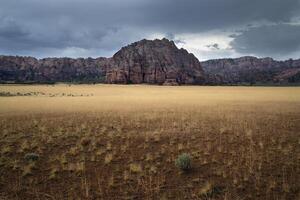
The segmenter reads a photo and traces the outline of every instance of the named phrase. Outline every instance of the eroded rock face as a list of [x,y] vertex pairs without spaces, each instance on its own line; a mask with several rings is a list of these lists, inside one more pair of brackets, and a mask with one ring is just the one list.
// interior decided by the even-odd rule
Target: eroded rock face
[[40,83],[59,82],[103,83],[130,84],[138,84],[142,83],[168,85],[199,84],[219,85],[262,84],[300,84],[300,60],[275,61],[271,58],[242,57],[235,59],[221,59],[205,61],[200,63],[196,57],[183,49],[178,49],[173,42],[166,39],[160,40],[143,40],[134,43],[122,48],[112,58],[80,58],[76,59],[66,58],[52,58],[38,59],[31,57],[9,56],[0,56],[0,81],[5,83],[10,82],[25,83],[36,82]]
[[143,40],[124,47],[111,58],[99,58],[95,59],[89,58],[85,59],[81,58],[76,59],[66,58],[47,58],[38,60],[32,57],[4,56],[0,56],[0,81],[5,82],[9,81],[16,82],[88,82],[111,83],[118,83],[125,84],[132,83],[137,84],[141,83],[162,84],[171,79],[178,84],[200,84],[204,82],[204,74],[199,61],[193,54],[189,54],[186,50],[177,48],[173,42],[166,39],[160,40]]
[[47,58],[38,60],[32,57],[6,56],[0,56],[0,82],[16,82],[20,83],[37,82],[43,83],[54,82],[83,82],[104,81],[106,68],[105,68],[103,63],[106,63],[106,58],[99,58],[95,59],[89,58],[85,59],[81,58],[76,59],[66,58]]
[[189,54],[186,50],[177,48],[173,42],[166,39],[160,40],[143,40],[124,47],[111,58],[106,76],[106,81],[109,83],[132,83],[137,84],[141,83],[160,84],[164,84],[168,80],[172,79],[179,84],[200,84],[204,82],[204,74],[199,61],[193,54]]
[[254,57],[247,56],[235,59],[223,59],[209,60],[201,63],[206,75],[206,84],[220,85],[235,84],[271,84],[289,84],[300,83],[300,60],[276,61],[271,58],[261,58],[261,59]]

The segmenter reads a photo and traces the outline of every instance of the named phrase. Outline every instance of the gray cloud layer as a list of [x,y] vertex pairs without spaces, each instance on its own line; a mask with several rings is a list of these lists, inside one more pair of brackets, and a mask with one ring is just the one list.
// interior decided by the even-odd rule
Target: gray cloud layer
[[[122,46],[139,39],[152,37],[156,35],[165,35],[176,39],[177,34],[203,33],[213,30],[226,33],[228,31],[242,30],[241,34],[236,36],[231,44],[236,51],[245,54],[249,53],[261,56],[267,55],[276,56],[281,53],[288,54],[299,49],[295,46],[296,34],[290,34],[290,28],[298,34],[299,27],[294,25],[284,25],[299,17],[300,9],[300,0],[199,0],[41,0],[1,0],[0,13],[0,54],[14,54],[33,55],[39,57],[57,55],[89,56],[107,56]],[[251,24],[262,25],[257,28],[243,29]],[[276,31],[276,37],[266,37],[266,33]],[[184,43],[186,41],[178,40],[178,42]]]
[[231,43],[232,47],[237,51],[244,54],[256,54],[264,56],[286,57],[296,52],[300,52],[300,25],[277,24],[279,25],[262,26],[260,27],[251,28],[248,30],[244,31],[239,35],[235,36],[233,41]]

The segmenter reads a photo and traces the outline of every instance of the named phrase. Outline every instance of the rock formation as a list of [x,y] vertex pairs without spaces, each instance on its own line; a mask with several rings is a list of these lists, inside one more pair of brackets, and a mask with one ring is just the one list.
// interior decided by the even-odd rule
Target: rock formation
[[124,47],[111,58],[98,58],[94,59],[90,58],[85,59],[81,58],[76,59],[66,58],[47,58],[38,60],[32,57],[6,56],[0,56],[0,81],[3,82],[68,82],[78,82],[115,83],[126,84],[130,83],[137,84],[143,83],[156,84],[168,84],[171,82],[174,84],[204,84],[204,74],[200,63],[196,57],[183,49],[178,49],[173,42],[166,39],[160,40],[143,40]]
[[205,61],[200,63],[194,55],[189,53],[184,49],[178,49],[173,41],[165,39],[159,40],[142,40],[129,45],[123,48],[110,58],[80,58],[76,59],[68,58],[50,58],[38,59],[31,57],[9,56],[0,56],[0,82],[5,83],[48,83],[61,82],[94,83],[139,84],[144,83],[150,84],[171,85],[197,84],[218,85],[240,85],[265,84],[272,85],[276,84],[281,85],[300,84],[300,60],[275,61],[271,58],[242,57],[235,59],[221,59]]
[[271,58],[261,58],[261,59],[254,57],[247,56],[235,59],[223,59],[209,60],[201,63],[202,66],[205,72],[206,80],[206,84],[213,85],[236,85],[247,84],[245,85],[262,84],[272,85],[276,84],[280,85],[293,84],[300,84],[300,59],[298,60],[276,61]]
[[89,58],[85,59],[81,58],[76,59],[66,58],[47,58],[38,60],[32,57],[6,56],[0,56],[0,82],[10,82],[25,83],[36,82],[40,83],[59,82],[75,82],[79,81],[86,82],[96,81],[103,82],[103,78],[105,77],[105,68],[102,64],[107,60],[105,58],[101,58],[93,59]]

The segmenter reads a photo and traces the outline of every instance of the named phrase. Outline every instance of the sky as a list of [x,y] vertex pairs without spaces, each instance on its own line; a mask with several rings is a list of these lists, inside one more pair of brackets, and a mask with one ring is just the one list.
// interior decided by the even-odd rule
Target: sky
[[0,55],[13,55],[34,56],[38,58],[49,57],[110,57],[123,46],[142,39],[157,39],[167,38],[174,41],[179,48],[184,48],[195,55],[201,61],[210,59],[246,56],[269,57],[279,60],[283,60],[291,58],[300,58],[300,0],[0,0]]

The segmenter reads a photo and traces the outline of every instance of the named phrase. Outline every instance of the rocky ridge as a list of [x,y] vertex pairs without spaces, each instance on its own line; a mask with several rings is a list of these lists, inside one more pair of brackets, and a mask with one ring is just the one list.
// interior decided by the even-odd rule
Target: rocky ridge
[[235,85],[248,84],[252,85],[259,84],[263,84],[271,85],[276,84],[280,85],[299,84],[300,82],[300,59],[296,60],[277,61],[270,58],[259,58],[248,56],[234,59],[223,59],[209,60],[201,63],[202,66],[205,72],[206,80],[206,84],[213,85]]
[[85,59],[81,58],[76,59],[66,58],[52,58],[38,59],[31,57],[7,56],[0,56],[0,82],[37,82],[41,83],[54,82],[85,82],[127,84],[131,83],[136,84],[146,83],[151,84],[204,84],[204,73],[200,63],[196,57],[185,50],[177,48],[173,41],[163,39],[161,40],[142,40],[124,47],[110,58],[89,58]]
[[167,39],[157,40],[142,40],[131,44],[122,48],[110,58],[79,58],[75,59],[69,58],[51,58],[37,59],[33,57],[9,56],[0,56],[0,83],[47,83],[64,82],[87,83],[144,84],[175,85],[204,85],[253,85],[257,84],[278,85],[289,85],[300,84],[300,60],[277,61],[270,58],[259,58],[247,56],[235,59],[219,59],[200,62],[193,54],[189,53],[184,49],[178,49],[173,41]]

